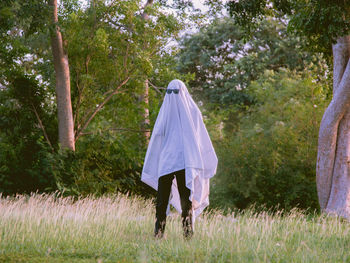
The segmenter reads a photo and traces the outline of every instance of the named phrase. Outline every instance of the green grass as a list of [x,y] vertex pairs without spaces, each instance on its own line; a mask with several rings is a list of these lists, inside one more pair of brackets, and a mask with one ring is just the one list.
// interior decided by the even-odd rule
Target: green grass
[[188,241],[183,239],[179,214],[169,216],[166,229],[166,237],[161,240],[153,239],[154,209],[152,202],[120,195],[111,197],[94,198],[90,197],[74,201],[69,198],[55,198],[51,195],[32,195],[31,197],[21,196],[10,199],[0,198],[0,262],[182,262],[346,262],[350,262],[350,226],[348,222],[336,218],[321,216],[307,216],[297,211],[293,211],[286,215],[277,214],[273,215],[267,212],[255,213],[248,211],[242,214],[223,216],[218,213],[206,214],[196,221],[194,237]]

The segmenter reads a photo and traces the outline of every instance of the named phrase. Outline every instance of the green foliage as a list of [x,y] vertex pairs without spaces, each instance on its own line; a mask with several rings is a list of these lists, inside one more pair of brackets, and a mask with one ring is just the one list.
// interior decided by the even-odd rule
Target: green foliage
[[247,41],[243,26],[237,26],[234,19],[226,17],[219,19],[213,21],[211,25],[203,27],[198,33],[186,36],[181,42],[181,50],[178,57],[179,58],[178,67],[181,72],[189,72],[193,74],[195,78],[189,83],[195,96],[206,102],[225,104],[225,108],[229,104],[240,104],[249,105],[254,103],[254,98],[247,93],[245,88],[253,81],[257,79],[266,70],[271,70],[278,71],[285,68],[301,72],[311,69],[321,78],[326,68],[321,55],[313,55],[303,50],[304,42],[300,39],[287,33],[286,25],[282,20],[267,18],[260,22],[250,38]]
[[150,196],[154,195],[154,190],[143,184],[140,180],[144,155],[144,151],[140,151],[136,144],[130,144],[130,138],[126,141],[122,136],[118,136],[113,139],[109,136],[100,136],[93,137],[85,140],[82,146],[75,152],[65,151],[61,151],[57,154],[52,154],[49,157],[58,188],[64,195],[84,196],[92,194],[98,196],[107,193],[114,193],[119,192],[136,194],[144,196]]
[[240,0],[238,1],[230,1],[227,5],[231,15],[239,25],[244,26],[250,34],[253,32],[259,22],[267,15],[273,15],[279,17],[290,17],[289,27],[291,30],[306,38],[310,47],[320,52],[324,52],[327,56],[331,54],[331,44],[334,43],[337,37],[350,34],[350,9],[347,1],[320,0],[273,0],[269,1],[265,0]]
[[[116,95],[104,106],[102,111],[97,114],[89,125],[86,132],[92,132],[97,129],[102,129],[118,127],[139,129],[142,116],[140,112],[147,106],[139,102],[144,90],[144,83],[147,78],[154,84],[162,86],[177,74],[174,69],[174,59],[171,59],[171,52],[163,49],[165,44],[178,33],[182,26],[173,16],[162,13],[159,5],[153,5],[147,8],[150,19],[145,20],[138,14],[142,11],[140,1],[130,0],[110,3],[103,1],[96,2],[94,6],[90,6],[87,10],[82,7],[73,9],[63,9],[62,24],[63,36],[66,40],[71,72],[73,109],[75,113],[75,123],[77,135],[92,111],[107,98],[111,93],[115,91],[120,83],[130,76],[129,82],[118,90]],[[156,91],[152,90],[151,95]],[[164,71],[169,71],[165,75]]]
[[298,74],[288,71],[282,71],[278,73],[267,71],[256,81],[252,82],[248,88],[249,94],[256,99],[257,104],[249,108],[248,112],[238,118],[235,130],[224,129],[225,137],[216,141],[216,148],[219,160],[218,174],[214,178],[212,186],[212,203],[219,207],[242,209],[254,204],[258,206],[264,205],[269,208],[279,207],[287,210],[297,207],[305,209],[309,208],[314,209],[318,208],[315,179],[315,173],[318,127],[324,110],[328,102],[327,97],[329,90],[327,85],[317,82],[311,77],[303,78]]
[[[75,153],[67,151],[57,151],[57,125],[56,114],[50,111],[46,112],[43,110],[51,108],[44,104],[47,93],[43,93],[43,87],[33,77],[26,75],[18,75],[17,77],[13,76],[13,80],[8,88],[0,90],[0,143],[2,150],[0,154],[0,192],[5,195],[17,193],[27,193],[37,191],[41,192],[59,190],[66,194],[77,195],[84,195],[91,194],[100,195],[107,192],[128,192],[148,196],[155,193],[140,181],[140,174],[145,151],[142,139],[140,137],[140,133],[126,129],[105,131],[100,129],[98,125],[93,125],[94,133],[84,135],[79,142]],[[115,112],[124,117],[117,120],[121,123],[133,122],[130,116],[137,116],[135,107],[131,107],[134,100],[130,99],[128,106],[131,113],[125,112],[125,107],[119,108]],[[34,109],[46,125],[45,129],[52,143],[56,146],[56,150],[52,151],[44,137],[43,131],[39,125]],[[100,119],[109,125],[113,120]],[[115,105],[119,102],[116,99]]]
[[[219,171],[212,184],[212,204],[218,207],[244,208],[254,203],[273,207],[280,203],[281,208],[303,207],[317,207],[314,183],[314,174],[317,126],[329,92],[324,80],[326,69],[323,59],[303,51],[304,41],[294,36],[287,35],[284,13],[290,14],[295,6],[291,1],[273,1],[279,13],[269,12],[269,18],[257,23],[251,39],[247,38],[243,26],[238,27],[232,18],[213,19],[213,23],[181,41],[181,51],[171,42],[179,38],[179,32],[193,22],[200,24],[201,16],[194,12],[191,18],[186,12],[193,6],[184,4],[176,16],[164,11],[164,1],[154,3],[146,9],[149,19],[142,18],[144,2],[137,0],[113,1],[91,1],[87,7],[77,0],[59,1],[59,24],[70,65],[71,91],[76,134],[80,135],[76,143],[76,153],[59,151],[55,96],[55,79],[50,46],[50,11],[46,2],[39,0],[25,1],[5,0],[0,3],[0,138],[0,192],[6,195],[22,192],[59,190],[68,195],[100,195],[112,192],[126,192],[152,196],[154,192],[139,181],[146,148],[144,135],[140,129],[151,128],[157,116],[163,94],[156,87],[164,87],[171,79],[180,78],[190,83],[191,91],[204,106],[203,114],[215,143],[219,159]],[[95,116],[85,129],[81,129],[94,111],[109,95],[116,93]],[[148,107],[142,100],[146,78],[150,84]],[[296,18],[291,20],[297,30],[305,23],[316,23],[312,15],[309,22]],[[150,127],[143,126],[145,106],[150,110]],[[267,1],[251,2],[251,9],[262,8]],[[129,81],[117,90],[118,85],[129,76]],[[221,8],[219,3],[210,0],[212,7]],[[182,1],[175,0],[172,4],[181,6]],[[306,12],[312,11],[307,1]],[[265,15],[265,10],[252,15]],[[326,12],[322,17],[334,15],[320,9]],[[310,32],[318,29],[310,26]]]
[[331,44],[335,43],[337,37],[348,35],[350,32],[350,24],[349,20],[350,16],[350,11],[348,3],[345,1],[335,1],[325,0],[319,1],[313,0],[311,1],[298,1],[293,8],[298,11],[291,17],[289,29],[301,35],[306,35],[309,46],[316,50],[324,53],[330,56],[331,54]]
[[[140,183],[140,173],[145,152],[145,140],[141,129],[151,129],[141,125],[144,121],[142,113],[149,106],[152,127],[158,112],[161,95],[150,86],[148,106],[139,99],[143,93],[145,80],[149,79],[152,84],[162,87],[172,79],[181,76],[175,70],[175,63],[173,55],[177,48],[163,48],[171,39],[175,38],[184,25],[174,16],[165,13],[157,3],[147,8],[148,20],[141,17],[143,3],[137,0],[117,1],[93,1],[87,6],[76,0],[60,1],[59,10],[59,26],[62,33],[65,51],[68,53],[71,83],[71,94],[74,114],[75,132],[80,135],[76,143],[76,153],[59,152],[55,94],[55,77],[50,46],[50,9],[46,1],[34,0],[31,1],[2,1],[0,5],[0,32],[2,39],[0,47],[0,140],[3,150],[0,155],[0,193],[11,194],[35,191],[52,191],[58,188],[68,194],[99,194],[118,191],[150,195],[152,191]],[[81,129],[98,105],[117,89],[118,85],[127,77],[131,77],[127,84],[120,88],[96,115],[84,130]],[[44,137],[44,129],[47,134],[48,140]]]
[[53,175],[51,171],[51,166],[45,159],[46,155],[52,150],[44,136],[42,128],[39,124],[38,115],[41,122],[45,123],[45,131],[54,145],[57,144],[57,122],[56,115],[49,100],[50,93],[46,92],[46,86],[38,82],[33,75],[26,74],[22,72],[14,71],[8,77],[7,87],[0,89],[0,142],[1,146],[0,161],[0,192],[5,194],[22,193],[26,193],[34,191],[51,191],[56,189]]
[[14,99],[7,96],[7,91],[0,90],[0,145],[1,149],[0,154],[0,190],[3,194],[24,193],[28,193],[34,191],[50,191],[55,189],[55,185],[54,178],[51,172],[50,165],[45,160],[46,155],[50,150],[44,138],[42,131],[38,126],[34,113]]

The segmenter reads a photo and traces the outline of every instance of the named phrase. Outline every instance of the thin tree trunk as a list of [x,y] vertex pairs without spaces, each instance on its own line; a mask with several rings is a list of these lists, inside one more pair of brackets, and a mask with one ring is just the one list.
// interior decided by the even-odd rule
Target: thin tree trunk
[[149,114],[149,84],[147,78],[144,84],[144,92],[142,96],[142,100],[144,104],[143,113],[143,122],[141,126],[141,129],[145,130],[144,135],[147,144],[148,144],[150,137],[150,132],[149,127],[150,123]]
[[71,101],[70,84],[70,76],[68,60],[68,56],[64,51],[62,37],[60,30],[57,24],[58,23],[57,6],[57,0],[50,0],[49,4],[53,7],[52,14],[52,20],[55,25],[54,31],[51,35],[51,43],[53,58],[56,80],[56,92],[58,115],[59,142],[62,148],[66,148],[75,151],[74,128],[72,109]]
[[36,116],[40,127],[42,130],[45,138],[53,153],[54,150],[47,134],[45,128],[37,111],[33,103],[31,104],[32,108],[32,109]]
[[334,66],[333,73],[334,77],[333,86],[333,98],[330,104],[326,110],[322,119],[319,132],[317,167],[316,170],[317,187],[320,206],[323,211],[341,216],[350,219],[350,124],[350,60],[350,36],[339,38],[337,42],[333,47],[333,52]]
[[[141,129],[148,130],[144,132],[144,136],[146,143],[147,144],[148,144],[150,137],[149,124],[150,126],[149,111],[149,86],[148,79],[146,79],[144,83],[144,91],[140,98],[140,99],[143,103],[144,107],[142,110],[142,118]],[[145,21],[149,19],[149,17],[145,9],[149,6],[153,4],[153,0],[148,0],[145,5],[144,8],[144,12],[142,13],[142,17]]]
[[149,17],[146,11],[145,10],[147,7],[153,4],[153,0],[147,0],[147,1],[144,7],[144,12],[142,14],[142,18],[146,20],[150,18]]

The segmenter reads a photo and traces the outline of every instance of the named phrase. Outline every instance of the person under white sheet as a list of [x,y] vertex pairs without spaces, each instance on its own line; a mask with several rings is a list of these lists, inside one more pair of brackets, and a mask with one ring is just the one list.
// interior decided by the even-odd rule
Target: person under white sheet
[[190,238],[193,234],[193,223],[198,216],[209,204],[209,179],[215,175],[218,161],[216,154],[207,131],[200,111],[198,107],[187,90],[186,86],[182,81],[175,79],[169,83],[167,90],[155,124],[153,130],[145,158],[141,179],[145,183],[157,190],[156,215],[155,229],[154,233],[156,237],[162,237],[164,233],[166,221],[166,213],[169,202],[178,211],[182,214],[182,221],[185,238]]

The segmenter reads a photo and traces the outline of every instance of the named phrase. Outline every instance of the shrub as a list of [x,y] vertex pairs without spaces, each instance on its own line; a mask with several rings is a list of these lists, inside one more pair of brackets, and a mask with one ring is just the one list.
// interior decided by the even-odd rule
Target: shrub
[[87,139],[77,148],[76,152],[66,151],[60,151],[59,153],[50,155],[52,166],[58,189],[66,195],[81,195],[86,196],[91,194],[98,196],[107,193],[118,193],[116,192],[136,194],[146,196],[154,195],[154,190],[148,187],[140,181],[144,155],[144,151],[136,149],[135,145],[131,145],[130,141],[124,140],[118,136],[113,140],[108,136],[93,136]]
[[216,141],[216,148],[219,159],[218,173],[212,183],[212,205],[220,207],[243,209],[254,204],[258,206],[263,205],[269,208],[277,207],[288,210],[294,207],[317,209],[318,207],[315,178],[318,130],[320,121],[327,103],[327,94],[329,90],[325,84],[316,82],[311,78],[304,78],[297,74],[287,71],[276,73],[267,70],[264,75],[248,87],[248,92],[256,98],[257,104],[249,108],[239,119],[234,131],[226,131],[226,136],[222,139]]

